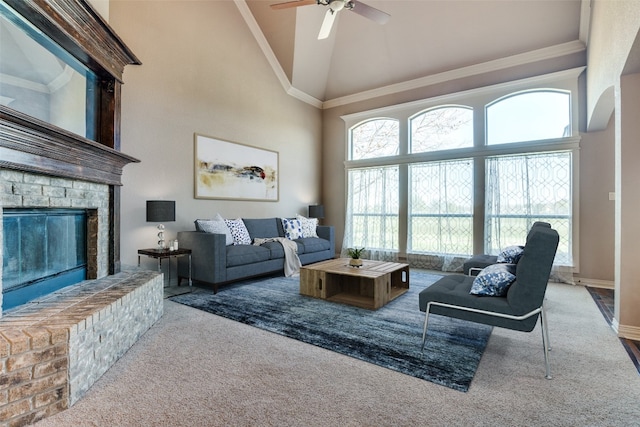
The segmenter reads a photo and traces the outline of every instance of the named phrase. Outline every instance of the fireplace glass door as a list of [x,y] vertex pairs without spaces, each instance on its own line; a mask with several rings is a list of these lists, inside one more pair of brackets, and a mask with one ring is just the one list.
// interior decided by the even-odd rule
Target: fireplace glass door
[[3,269],[2,273],[3,303],[3,310],[9,309],[69,285],[85,280],[87,261],[87,215],[84,209],[4,209],[3,214]]

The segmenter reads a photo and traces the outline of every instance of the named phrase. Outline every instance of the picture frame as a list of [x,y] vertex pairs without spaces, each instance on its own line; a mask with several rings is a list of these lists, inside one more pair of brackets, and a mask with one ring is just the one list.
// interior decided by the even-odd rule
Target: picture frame
[[216,199],[266,201],[279,201],[279,152],[203,135],[194,133],[194,199]]

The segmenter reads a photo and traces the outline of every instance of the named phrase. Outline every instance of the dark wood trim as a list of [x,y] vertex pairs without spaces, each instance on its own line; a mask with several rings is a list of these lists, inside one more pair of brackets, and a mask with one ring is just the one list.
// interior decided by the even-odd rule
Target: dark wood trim
[[111,225],[109,231],[109,262],[109,275],[117,274],[121,271],[120,250],[120,231],[121,229],[120,222],[121,196],[121,187],[111,186],[109,193],[109,221]]
[[121,82],[125,65],[141,65],[140,61],[122,41],[104,19],[93,8],[86,0],[3,0],[10,6],[79,60],[99,75],[104,76],[109,75]]
[[0,106],[0,167],[30,172],[71,178],[112,185],[121,185],[122,169],[126,164],[139,162],[139,160],[111,148],[33,118],[4,106]]
[[87,269],[86,278],[90,280],[98,278],[98,236],[99,230],[98,213],[96,209],[87,209],[87,216]]
[[99,119],[100,123],[99,132],[100,132],[99,139],[105,142],[104,144],[119,151],[121,147],[120,144],[120,133],[121,87],[121,83],[112,80],[101,83],[101,91],[100,114]]

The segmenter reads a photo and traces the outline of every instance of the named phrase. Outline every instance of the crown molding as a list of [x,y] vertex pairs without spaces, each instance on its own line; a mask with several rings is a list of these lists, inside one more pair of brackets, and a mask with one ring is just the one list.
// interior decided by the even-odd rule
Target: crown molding
[[255,39],[284,89],[287,94],[320,109],[328,109],[357,102],[365,101],[373,98],[395,94],[401,92],[408,91],[453,80],[496,71],[512,67],[586,51],[585,42],[578,40],[507,57],[428,76],[385,86],[378,88],[328,100],[323,102],[295,87],[291,84],[248,6],[245,0],[233,0]]
[[298,99],[317,108],[322,108],[322,102],[314,97],[292,86],[264,35],[262,31],[250,10],[245,0],[234,0],[237,7],[255,39],[286,93],[293,97]]
[[481,74],[493,72],[512,67],[564,56],[584,51],[586,47],[583,42],[578,40],[566,43],[494,60],[424,77],[386,86],[371,90],[330,100],[323,102],[323,110],[349,104],[368,100],[377,97],[391,95],[401,92],[413,90],[428,86]]

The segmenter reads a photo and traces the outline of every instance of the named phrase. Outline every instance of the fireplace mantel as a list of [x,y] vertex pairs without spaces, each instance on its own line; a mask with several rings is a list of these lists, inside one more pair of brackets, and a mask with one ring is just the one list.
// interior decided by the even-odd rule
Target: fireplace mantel
[[92,94],[94,102],[87,106],[96,117],[97,128],[94,136],[90,139],[50,124],[6,106],[0,106],[0,169],[90,182],[109,186],[107,223],[108,227],[108,273],[114,274],[120,271],[120,191],[123,166],[139,160],[120,152],[121,92],[123,70],[128,65],[142,65],[139,60],[124,43],[103,18],[94,10],[87,0],[2,0],[40,31],[45,34],[97,76],[97,83]]
[[111,185],[121,185],[122,168],[128,163],[139,162],[139,160],[123,153],[33,118],[12,109],[0,105],[0,168],[10,169],[55,176],[77,179]]

